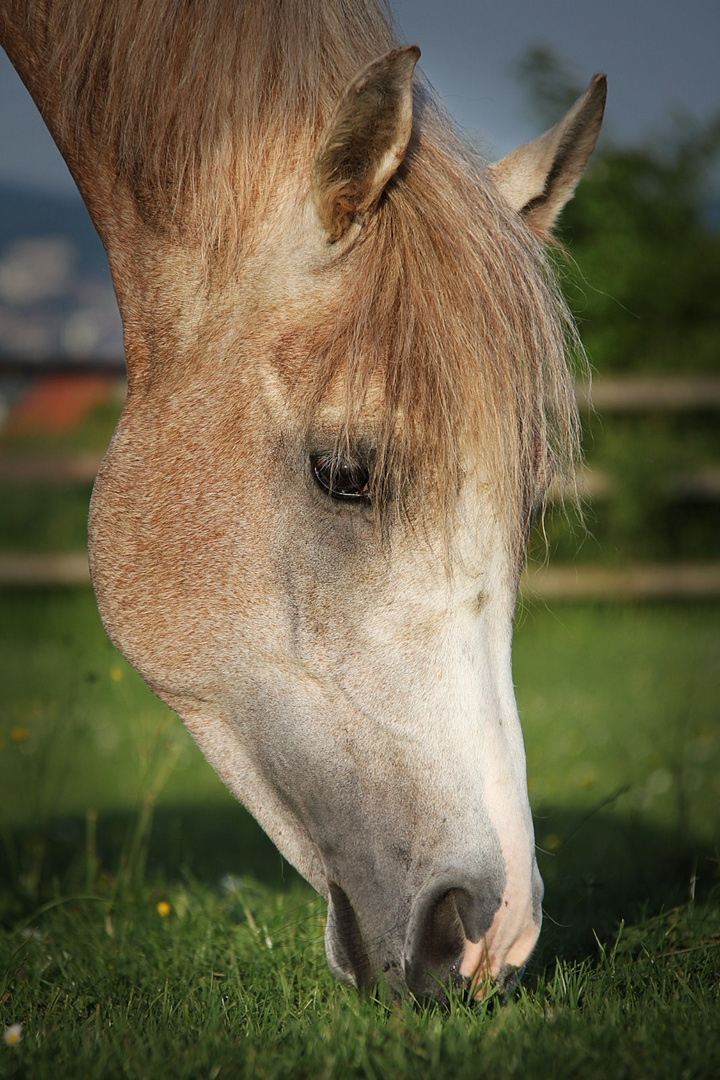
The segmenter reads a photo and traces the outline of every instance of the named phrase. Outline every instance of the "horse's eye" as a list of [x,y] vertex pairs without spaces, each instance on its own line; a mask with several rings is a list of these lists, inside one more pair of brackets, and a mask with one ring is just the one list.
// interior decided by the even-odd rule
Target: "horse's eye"
[[319,487],[333,499],[348,501],[370,501],[370,469],[367,462],[342,459],[332,452],[313,454],[310,459],[314,477]]

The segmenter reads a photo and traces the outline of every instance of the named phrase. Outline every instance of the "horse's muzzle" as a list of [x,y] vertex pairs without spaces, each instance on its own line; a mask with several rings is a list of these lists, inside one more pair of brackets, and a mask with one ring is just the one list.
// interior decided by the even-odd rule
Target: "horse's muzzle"
[[[363,933],[361,917],[355,911],[346,893],[336,884],[330,884],[326,947],[328,963],[336,977],[361,989],[369,989],[382,978],[386,979],[394,993],[400,996],[408,993],[419,999],[446,1002],[449,993],[469,990],[474,994],[482,993],[482,987],[497,984],[507,988],[515,981],[519,964],[502,963],[496,972],[486,943],[492,935],[493,925],[503,903],[501,892],[491,884],[472,879],[458,871],[446,871],[427,882],[411,902],[403,941],[401,926],[396,925],[385,935]],[[481,958],[473,961],[471,973],[466,972],[468,956]]]
[[499,891],[491,885],[464,877],[459,873],[450,871],[434,877],[417,895],[412,905],[405,943],[404,968],[408,989],[417,997],[444,1000],[448,989],[462,990],[469,980],[460,971],[467,941],[478,942],[483,940],[502,901]]

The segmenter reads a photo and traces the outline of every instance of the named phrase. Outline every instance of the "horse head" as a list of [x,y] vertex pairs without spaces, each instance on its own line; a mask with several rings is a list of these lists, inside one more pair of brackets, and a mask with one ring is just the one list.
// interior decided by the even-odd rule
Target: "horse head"
[[[307,117],[276,131],[289,100],[303,102],[312,79],[274,99],[277,80],[252,97],[261,75],[235,76],[249,101],[243,133],[195,150],[214,120],[182,127],[175,113],[154,115],[155,133],[139,143],[154,97],[127,105],[121,94],[144,77],[141,39],[126,53],[99,32],[68,70],[86,72],[67,92],[80,117],[53,123],[107,247],[124,324],[129,380],[127,404],[95,484],[90,519],[91,569],[101,615],[113,640],[155,692],[180,715],[209,761],[288,859],[328,901],[326,952],[333,973],[360,988],[385,976],[395,991],[442,998],[448,986],[507,984],[527,961],[540,931],[542,886],[536,863],[522,739],[511,673],[512,625],[527,532],[557,464],[572,455],[577,423],[565,355],[571,325],[543,253],[548,231],[585,167],[601,123],[606,85],[600,76],[556,128],[487,169],[460,143],[425,86],[413,78],[417,48],[387,48],[331,96],[327,79]],[[100,99],[114,73],[123,73],[109,99],[88,106],[95,63]],[[29,83],[45,74],[15,48]],[[263,50],[250,34],[243,61],[251,67]],[[104,139],[111,170],[90,154]]]

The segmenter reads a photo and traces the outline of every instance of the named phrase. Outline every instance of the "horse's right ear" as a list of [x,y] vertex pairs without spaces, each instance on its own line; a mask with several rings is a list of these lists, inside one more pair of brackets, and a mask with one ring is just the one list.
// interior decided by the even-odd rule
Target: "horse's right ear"
[[563,119],[545,134],[513,151],[491,166],[490,170],[497,186],[509,204],[522,215],[529,226],[542,238],[546,238],[561,209],[571,197],[597,141],[603,116],[606,97],[606,76],[599,74],[594,76],[586,93],[578,99]]
[[329,241],[339,240],[352,224],[375,207],[390,178],[394,175],[406,152],[412,129],[412,77],[420,52],[415,45],[395,49],[369,64],[349,85],[337,107],[318,146],[313,165],[312,180],[312,196],[317,215]]

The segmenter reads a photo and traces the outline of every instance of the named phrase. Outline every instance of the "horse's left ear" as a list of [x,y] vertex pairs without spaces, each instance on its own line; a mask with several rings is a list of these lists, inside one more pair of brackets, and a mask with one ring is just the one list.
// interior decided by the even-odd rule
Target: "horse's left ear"
[[353,222],[374,208],[387,184],[396,171],[406,152],[412,129],[412,77],[420,52],[415,45],[395,49],[369,64],[349,85],[338,105],[319,144],[313,164],[312,181],[312,197],[319,219],[330,242],[340,239]]
[[538,235],[545,238],[566,202],[571,198],[597,140],[603,116],[606,97],[606,76],[599,74],[594,76],[586,93],[580,97],[562,120],[545,134],[513,151],[489,167],[495,182],[512,208],[519,212]]

